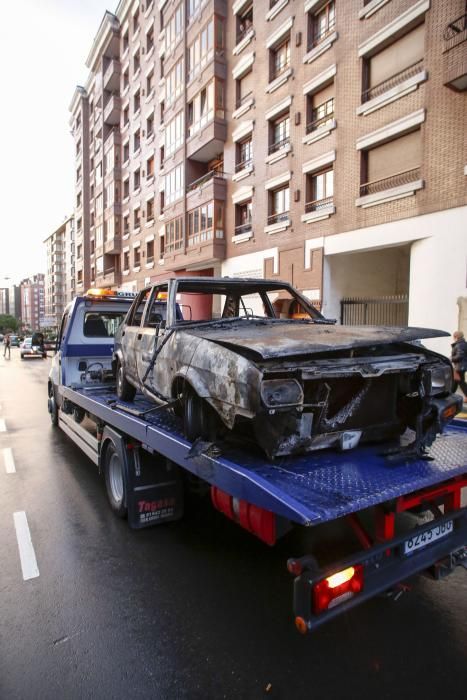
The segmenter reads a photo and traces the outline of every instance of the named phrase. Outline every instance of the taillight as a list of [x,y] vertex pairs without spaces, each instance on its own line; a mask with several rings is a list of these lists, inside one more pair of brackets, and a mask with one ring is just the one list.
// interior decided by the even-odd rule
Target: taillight
[[363,565],[356,565],[336,573],[324,579],[313,585],[312,591],[314,612],[319,613],[332,608],[344,602],[362,591],[364,583],[363,569]]

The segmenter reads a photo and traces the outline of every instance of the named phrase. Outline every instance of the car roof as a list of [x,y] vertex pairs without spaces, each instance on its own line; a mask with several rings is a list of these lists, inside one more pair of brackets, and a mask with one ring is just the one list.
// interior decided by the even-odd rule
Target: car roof
[[219,278],[211,277],[173,277],[168,281],[177,282],[177,286],[183,285],[185,291],[200,291],[200,287],[204,293],[223,293],[235,291],[240,291],[245,294],[263,291],[272,291],[286,288],[292,290],[294,288],[287,282],[278,280],[251,278],[237,278],[223,277]]

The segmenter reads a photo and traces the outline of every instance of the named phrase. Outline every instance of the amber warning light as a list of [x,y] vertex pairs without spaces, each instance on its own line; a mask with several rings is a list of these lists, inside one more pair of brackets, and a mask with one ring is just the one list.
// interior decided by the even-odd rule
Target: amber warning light
[[319,613],[332,608],[346,601],[362,591],[364,583],[363,569],[363,565],[357,565],[345,569],[326,578],[313,585],[312,591],[314,612]]

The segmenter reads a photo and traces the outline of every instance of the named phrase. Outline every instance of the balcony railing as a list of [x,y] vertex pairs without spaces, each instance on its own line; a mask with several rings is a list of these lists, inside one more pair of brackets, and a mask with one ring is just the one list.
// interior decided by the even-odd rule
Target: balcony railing
[[467,31],[467,13],[449,23],[444,31],[443,37],[446,42],[451,42],[451,40],[458,37],[463,33]]
[[277,79],[287,71],[291,66],[290,61],[288,61],[279,67],[275,67],[273,74],[271,78],[271,82]]
[[253,23],[249,20],[244,23],[244,24],[243,28],[240,28],[236,36],[236,44],[239,44],[244,38],[253,28]]
[[252,223],[250,220],[250,222],[236,226],[234,230],[234,234],[235,236],[250,232],[252,228]]
[[220,170],[212,170],[207,173],[201,177],[191,183],[187,187],[187,192],[190,192],[202,187],[206,183],[213,179],[214,177],[225,178],[225,173]]
[[183,238],[181,238],[171,241],[166,241],[164,255],[172,254],[178,251],[183,249]]
[[285,212],[276,213],[268,216],[268,225],[274,224],[289,220],[289,211],[285,211]]
[[393,76],[370,88],[362,92],[362,103],[366,102],[384,93],[400,84],[420,72],[423,68],[423,58]]
[[187,240],[188,247],[192,247],[200,244],[214,239],[214,237],[217,239],[224,239],[224,234],[223,230],[211,228],[201,231],[197,233],[189,234]]
[[253,97],[253,91],[250,91],[238,99],[237,99],[235,107],[237,109],[244,105],[245,103]]
[[312,120],[306,127],[306,133],[308,134],[329,123],[334,119],[334,112],[330,112],[332,113],[327,114],[322,117]]
[[333,205],[333,196],[312,201],[305,204],[305,212],[308,213],[318,211]]
[[236,164],[235,167],[235,171],[236,173],[241,171],[251,166],[252,166],[253,160],[254,159],[250,158]]
[[334,18],[332,21],[330,21],[326,29],[319,33],[315,33],[309,46],[308,47],[308,51],[316,47],[331,35],[335,30],[336,23]]
[[360,186],[360,196],[368,195],[390,189],[410,183],[420,179],[420,175],[421,169],[419,167],[398,173],[388,177],[379,179],[371,182],[365,183]]
[[290,137],[286,137],[273,143],[269,145],[268,150],[268,154],[270,154],[274,153],[278,151],[290,143]]

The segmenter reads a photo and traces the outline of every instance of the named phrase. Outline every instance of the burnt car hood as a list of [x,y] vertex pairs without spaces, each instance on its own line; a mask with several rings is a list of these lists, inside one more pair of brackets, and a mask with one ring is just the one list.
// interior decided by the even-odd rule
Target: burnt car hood
[[241,354],[246,351],[256,354],[263,359],[310,354],[393,343],[401,343],[430,338],[449,336],[445,331],[414,327],[345,326],[322,325],[296,322],[259,322],[249,320],[226,326],[208,326],[186,329],[186,332],[229,348]]

